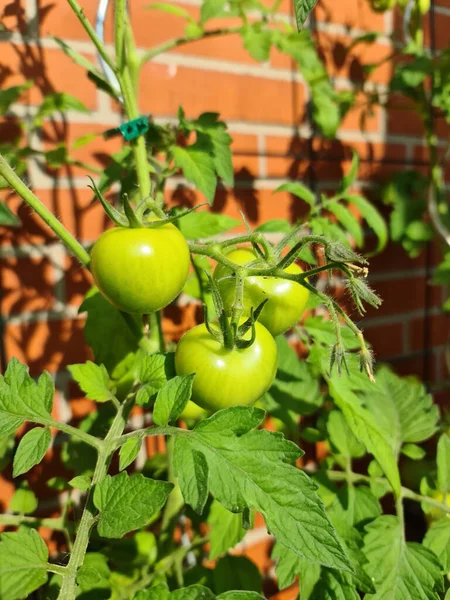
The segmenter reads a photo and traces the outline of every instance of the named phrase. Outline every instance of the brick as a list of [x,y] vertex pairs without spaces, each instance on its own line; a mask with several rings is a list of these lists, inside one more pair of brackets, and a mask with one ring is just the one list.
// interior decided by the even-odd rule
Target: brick
[[421,120],[410,103],[402,96],[397,95],[393,95],[390,100],[389,107],[390,107],[387,111],[387,129],[391,135],[401,135],[408,136],[423,137],[424,131],[423,124]]
[[233,134],[232,150],[233,156],[233,165],[236,180],[256,178],[260,175],[259,170],[259,163],[258,156],[259,154],[257,137],[255,135]]
[[[434,33],[435,31],[434,43],[437,50],[444,50],[448,48],[449,41],[450,21],[450,15],[445,15],[440,13],[434,16]],[[431,32],[430,24],[431,12],[424,16],[424,42],[427,46],[431,46],[432,41],[431,38]]]
[[25,323],[18,325],[6,325],[5,330],[5,349],[8,360],[15,356],[18,360],[29,365],[30,371],[33,375],[39,374],[44,370],[54,373],[63,366],[87,360],[83,334],[83,322],[79,320],[62,320],[60,321],[44,321]]
[[26,0],[5,0],[5,4],[0,9],[0,24],[9,32],[14,32],[27,33]]
[[50,260],[41,257],[37,258],[12,258],[1,261],[0,272],[0,284],[2,292],[0,305],[3,316],[35,311],[50,310],[55,304],[54,292],[54,272]]
[[383,252],[369,258],[369,270],[370,274],[380,273],[392,271],[400,271],[424,268],[425,266],[425,254],[423,251],[418,257],[411,259],[408,256],[401,246],[397,243],[389,242]]
[[[70,158],[76,160],[101,171],[110,163],[110,156],[123,148],[123,140],[120,135],[106,140],[101,136],[105,130],[115,127],[118,123],[112,123],[108,125],[98,125],[71,123],[46,122],[42,130],[43,149],[47,151],[55,148],[62,143],[66,146]],[[88,184],[87,174],[96,175],[85,166],[65,165],[60,169],[48,169],[54,174],[56,170],[62,175],[72,177],[85,177]],[[73,146],[81,137],[95,135],[88,143],[74,150]]]
[[374,133],[379,133],[381,126],[382,109],[378,106],[368,107],[363,95],[356,95],[354,106],[349,111],[344,118],[341,124],[340,131],[352,131]]
[[317,20],[343,25],[348,28],[352,27],[360,29],[384,31],[384,18],[383,14],[372,11],[368,2],[362,2],[359,0],[346,0],[346,2],[337,3],[333,0],[319,0],[314,15]]
[[403,332],[403,325],[399,324],[379,325],[371,327],[364,327],[364,319],[362,323],[365,338],[372,346],[377,360],[385,360],[391,357],[402,354],[403,350],[402,338]]
[[426,343],[430,346],[438,346],[443,345],[449,341],[449,333],[450,317],[443,314],[439,315],[428,316],[424,324],[424,319],[415,319],[409,323],[409,331],[411,350],[423,350]]
[[[175,114],[179,106],[183,106],[188,117],[197,117],[201,112],[210,111],[212,106],[224,119],[232,120],[286,124],[297,124],[304,119],[304,90],[301,84],[284,81],[276,81],[254,76],[229,74],[203,70],[154,64],[145,65],[142,73],[141,100],[142,109],[156,115],[167,116]],[[255,102],[255,98],[264,98],[264,102]],[[294,106],[292,100],[294,92],[296,101]],[[274,116],[274,107],[276,107],[276,116]]]
[[[43,37],[57,36],[65,41],[76,40],[83,40],[87,41],[90,39],[77,17],[67,2],[52,2],[49,0],[45,2],[39,2],[39,13],[40,35]],[[87,19],[94,25],[97,11],[97,4],[87,0],[79,3]]]
[[33,80],[34,86],[23,95],[24,102],[39,106],[46,95],[53,92],[65,92],[73,95],[83,102],[90,109],[95,109],[97,95],[95,85],[88,80],[84,70],[78,66],[60,50],[34,46],[13,45],[8,42],[0,42],[0,76],[4,87],[23,84],[26,80]]

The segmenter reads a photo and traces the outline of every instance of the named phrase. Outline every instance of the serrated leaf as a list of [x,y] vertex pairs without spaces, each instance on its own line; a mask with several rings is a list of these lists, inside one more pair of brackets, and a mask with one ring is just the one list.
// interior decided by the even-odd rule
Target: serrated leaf
[[33,513],[36,509],[38,505],[38,500],[36,496],[33,491],[26,487],[23,487],[16,490],[11,499],[9,507],[12,512],[24,514],[29,514]]
[[91,479],[89,476],[83,475],[82,475],[74,477],[68,483],[72,488],[77,489],[81,491],[88,491],[91,486]]
[[209,20],[223,15],[224,9],[227,3],[227,0],[204,0],[201,6],[201,23],[203,24]]
[[213,574],[214,588],[216,593],[219,594],[238,589],[245,591],[262,592],[262,578],[257,566],[249,558],[242,556],[234,556],[226,555],[217,561]]
[[365,448],[363,444],[357,440],[347,423],[343,415],[340,411],[334,410],[329,413],[327,421],[327,430],[331,442],[337,449],[339,453],[348,458],[361,458],[365,453]]
[[14,457],[13,466],[13,477],[16,477],[28,471],[34,466],[40,463],[44,457],[51,443],[51,432],[49,427],[36,427],[24,435],[20,442]]
[[4,202],[0,202],[0,226],[9,226],[16,227],[20,225],[20,220],[9,208]]
[[160,584],[152,587],[146,590],[140,592],[135,596],[134,600],[169,600],[170,596],[170,591],[166,584]]
[[348,190],[354,182],[357,176],[359,168],[359,156],[356,151],[352,150],[352,159],[351,166],[349,171],[343,178],[340,186],[337,194],[343,194],[348,191]]
[[246,591],[242,591],[231,591],[225,592],[217,596],[217,600],[265,600],[263,596],[256,592]]
[[179,220],[179,228],[185,237],[190,240],[205,239],[225,232],[237,227],[240,223],[236,220],[226,215],[204,211],[205,212],[192,212]]
[[214,560],[226,552],[240,542],[246,533],[246,531],[243,527],[242,522],[242,514],[238,513],[233,513],[227,510],[217,501],[213,501],[208,517],[208,523],[211,528],[209,535],[210,543],[210,551],[209,556],[210,560]]
[[88,360],[85,364],[79,364],[69,365],[68,368],[73,378],[79,385],[88,398],[100,402],[105,402],[112,399],[113,395],[109,387],[109,376],[104,364],[98,365]]
[[137,457],[140,451],[142,444],[142,439],[137,436],[134,436],[127,440],[123,446],[121,446],[119,453],[119,470],[122,471],[132,463]]
[[273,219],[266,222],[258,226],[255,230],[256,232],[271,233],[282,233],[287,234],[291,232],[292,228],[291,224],[287,220],[281,219]]
[[207,112],[201,114],[199,118],[193,121],[185,123],[188,127],[195,130],[197,134],[197,146],[204,149],[206,151],[210,152],[214,167],[217,173],[228,186],[232,187],[234,183],[234,172],[233,168],[231,147],[232,139],[228,132],[226,123],[220,121],[218,113]]
[[44,585],[47,581],[47,572],[48,550],[46,545],[36,530],[23,528],[13,533],[2,533],[0,537],[0,597],[10,600],[20,600],[29,598],[33,591]]
[[450,572],[450,520],[448,516],[444,518],[432,523],[425,536],[423,543],[425,547],[433,551],[438,558],[442,566],[444,572],[446,573]]
[[279,187],[274,190],[274,193],[285,191],[296,196],[307,202],[312,208],[316,201],[315,194],[305,186],[299,183],[288,182],[279,186]]
[[367,532],[364,549],[368,560],[367,571],[374,581],[377,592],[369,597],[373,600],[391,600],[395,598],[408,598],[408,600],[439,600],[437,592],[443,589],[439,562],[433,552],[418,543],[406,543],[402,529],[397,517],[385,514],[366,527]]
[[158,392],[153,411],[153,420],[158,425],[167,425],[169,422],[177,419],[184,409],[192,394],[192,390],[194,375],[176,376],[169,380],[159,392]]
[[173,154],[175,166],[181,170],[188,181],[190,181],[203,193],[210,204],[213,202],[217,183],[216,173],[211,148],[197,143],[184,149],[176,145],[173,149]]
[[105,479],[95,486],[94,495],[94,503],[100,514],[97,527],[100,535],[107,538],[119,538],[131,531],[145,526],[154,515],[161,509],[173,487],[171,483],[157,481],[147,478],[140,474],[129,476],[125,471],[118,475],[112,476],[108,475]]
[[42,374],[37,382],[30,377],[28,367],[20,363],[17,359],[13,358],[10,362],[4,375],[0,377],[0,430],[2,434],[10,433],[27,420],[32,422],[35,417],[38,421],[49,419],[53,402],[54,390],[54,385],[50,376],[46,371]]
[[301,30],[306,20],[310,13],[314,8],[318,0],[294,0],[294,4],[297,26],[298,30]]
[[170,596],[170,600],[216,600],[215,596],[211,590],[203,586],[198,585],[194,585],[185,588],[173,591]]
[[198,514],[202,514],[205,505],[208,497],[208,466],[204,454],[196,449],[193,449],[186,439],[180,438],[175,440],[175,445],[173,463],[175,474],[179,482],[185,502],[191,506]]
[[369,226],[375,233],[378,239],[378,243],[374,253],[380,253],[385,247],[388,240],[388,232],[386,224],[380,213],[375,207],[375,206],[362,196],[356,195],[344,195],[343,198],[348,202],[356,207]]
[[269,59],[272,41],[272,34],[270,30],[261,29],[260,25],[258,23],[244,26],[241,33],[244,45],[244,46],[254,60],[261,62],[265,62]]
[[286,440],[279,434],[266,431],[249,431],[248,426],[252,420],[251,413],[257,409],[233,408],[221,410],[212,417],[201,422],[191,431],[183,434],[183,438],[191,447],[204,455],[208,466],[208,480],[210,492],[224,507],[233,512],[242,512],[251,507],[263,514],[269,531],[282,543],[300,556],[307,556],[309,560],[343,570],[349,570],[349,562],[329,521],[322,503],[315,491],[317,487],[305,474],[294,466],[301,452],[293,443]]

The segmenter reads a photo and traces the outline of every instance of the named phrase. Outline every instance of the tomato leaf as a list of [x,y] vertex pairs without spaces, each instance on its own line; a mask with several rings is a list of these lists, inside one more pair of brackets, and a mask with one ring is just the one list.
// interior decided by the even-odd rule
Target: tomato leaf
[[140,451],[142,445],[142,441],[139,437],[135,436],[129,439],[120,449],[119,456],[119,470],[122,471],[133,462],[137,457]]
[[244,26],[241,33],[243,40],[244,46],[254,60],[261,62],[265,62],[269,59],[272,42],[272,34],[270,30],[265,29],[261,29],[261,25],[257,23],[255,24],[249,24]]
[[[279,434],[262,430],[258,431],[250,430],[259,423],[262,411],[243,407],[233,407],[221,411],[197,424],[193,430],[175,438],[175,447],[181,442],[185,457],[187,447],[204,455],[208,466],[208,483],[211,494],[227,509],[233,512],[242,512],[251,507],[263,513],[268,528],[278,540],[300,556],[307,554],[310,560],[338,569],[351,570],[349,562],[329,521],[322,503],[315,491],[316,486],[304,473],[295,467],[295,462],[302,453],[293,443],[283,439]],[[180,482],[183,495],[189,493]],[[183,464],[180,459],[179,470]]]
[[9,226],[16,227],[20,225],[20,221],[16,215],[12,212],[6,204],[2,202],[0,205],[0,226]]
[[432,523],[426,534],[423,542],[424,546],[434,552],[434,553],[438,558],[442,566],[444,572],[447,573],[450,571],[450,520],[447,514],[444,518]]
[[24,435],[20,442],[14,457],[13,468],[13,477],[16,477],[28,471],[34,466],[40,463],[47,451],[51,443],[51,433],[49,427],[36,427]]
[[113,395],[109,387],[109,376],[104,364],[98,365],[88,360],[85,364],[79,364],[69,365],[68,368],[73,378],[79,385],[88,398],[100,402],[105,402],[112,399]]
[[[157,512],[161,509],[173,487],[171,483],[157,481],[147,478],[140,474],[129,476],[125,471],[116,476],[109,475],[95,486],[94,495],[94,504],[100,512],[98,524],[98,532],[102,537],[111,538],[119,538],[131,531],[144,527]],[[132,512],[129,507],[133,507]]]
[[444,495],[450,493],[450,436],[444,433],[441,436],[438,443],[437,454],[437,482],[439,490]]
[[425,547],[417,543],[407,543],[404,538],[403,529],[396,516],[388,515],[383,515],[366,527],[365,545],[364,549],[369,563],[366,568],[368,574],[372,577],[377,591],[373,596],[373,600],[391,600],[400,595],[416,600],[433,600],[439,598],[436,592],[444,590],[439,562],[435,554]]
[[24,485],[24,486],[16,490],[11,499],[9,508],[13,512],[24,514],[31,514],[37,509],[38,505],[38,500],[34,492]]
[[227,510],[217,501],[213,501],[208,517],[208,523],[211,528],[209,536],[210,538],[210,551],[209,556],[210,560],[214,560],[226,552],[240,542],[247,531],[243,527],[241,513],[233,513]]
[[217,594],[229,592],[235,589],[258,592],[262,592],[262,577],[257,566],[248,558],[244,556],[235,556],[225,555],[217,561],[213,574],[214,588]]
[[337,201],[334,201],[327,204],[327,209],[334,214],[341,224],[353,238],[358,247],[362,247],[363,243],[363,230],[361,225],[354,215],[349,210],[349,209]]
[[318,0],[294,0],[294,4],[297,26],[298,30],[301,30],[308,16],[315,6]]
[[232,229],[239,225],[239,221],[226,215],[204,211],[205,212],[193,212],[185,216],[179,220],[179,227],[184,236],[190,240],[205,239],[223,233]]
[[190,399],[192,394],[192,387],[194,378],[194,374],[190,375],[176,376],[169,380],[158,393],[156,399],[153,412],[153,420],[158,425],[166,425],[171,421],[176,420],[183,410]]
[[17,600],[30,597],[33,591],[44,585],[48,580],[47,572],[48,550],[46,544],[35,529],[23,528],[16,532],[2,533],[0,537],[0,588],[2,597],[11,600]]
[[375,252],[381,252],[386,246],[388,239],[388,233],[386,224],[382,216],[372,203],[362,196],[351,194],[353,195],[344,195],[343,198],[351,204],[355,205],[367,223],[375,233],[378,239],[378,244]]
[[173,461],[175,474],[179,480],[180,486],[183,491],[183,495],[186,503],[190,505],[198,514],[202,514],[208,497],[208,467],[205,456],[202,452],[192,449],[188,441],[182,438],[175,443],[175,448]]
[[203,193],[210,204],[213,202],[217,183],[216,171],[211,147],[197,142],[194,145],[183,148],[176,146],[173,149],[173,154],[175,166],[181,170],[188,181],[190,181]]
[[316,199],[315,194],[311,191],[305,186],[299,183],[288,182],[279,186],[279,187],[274,190],[274,193],[285,191],[294,195],[300,198],[306,202],[312,207],[314,206]]

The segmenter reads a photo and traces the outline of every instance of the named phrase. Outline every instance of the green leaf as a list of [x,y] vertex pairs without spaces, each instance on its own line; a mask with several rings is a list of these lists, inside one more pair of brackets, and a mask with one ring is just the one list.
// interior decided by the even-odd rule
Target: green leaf
[[123,446],[121,446],[119,453],[119,470],[122,471],[132,463],[137,457],[140,451],[142,444],[142,439],[137,436],[135,436],[128,439]]
[[0,90],[0,114],[6,113],[12,104],[18,100],[23,92],[31,88],[33,84],[33,81],[27,81],[26,83],[19,85]]
[[2,533],[0,537],[0,596],[6,600],[18,600],[29,598],[32,592],[44,585],[47,581],[47,572],[48,550],[46,545],[36,530],[23,528],[13,533]]
[[354,239],[357,246],[362,248],[363,242],[363,231],[361,225],[354,215],[344,206],[337,201],[333,201],[327,204],[327,210],[333,213],[342,225]]
[[227,124],[219,120],[219,113],[202,113],[197,120],[190,122],[190,127],[194,129],[197,133],[197,144],[210,152],[212,157],[214,167],[217,173],[228,186],[232,187],[234,183],[234,172],[233,168],[231,147],[232,139],[227,130]]
[[[327,377],[330,394],[343,413],[346,420],[355,437],[362,442],[370,453],[374,455],[387,477],[396,495],[400,495],[400,479],[395,454],[393,450],[389,431],[383,428],[371,413],[365,409],[361,400],[351,389],[351,377],[343,373],[340,378],[336,375]],[[375,392],[375,383],[373,386]]]
[[362,196],[356,195],[344,195],[343,198],[344,199],[351,204],[355,205],[367,223],[375,233],[378,239],[378,243],[374,252],[377,253],[381,252],[386,246],[388,239],[388,232],[386,224],[380,213],[375,207],[375,206]]
[[170,600],[216,600],[215,596],[211,590],[205,587],[198,585],[194,585],[186,588],[180,589],[172,592],[170,596]]
[[137,594],[134,598],[134,600],[169,600],[170,596],[170,592],[166,584],[160,584],[152,587],[147,590],[142,591]]
[[176,146],[173,149],[173,154],[175,166],[183,171],[183,175],[190,181],[203,193],[210,204],[213,202],[217,183],[216,172],[211,148],[197,142],[194,145],[183,148]]
[[255,230],[256,232],[271,233],[282,233],[287,234],[291,232],[292,228],[291,224],[287,220],[281,219],[273,219],[266,222],[258,226]]
[[[129,326],[120,312],[105,299],[96,288],[91,288],[80,307],[79,312],[88,312],[84,332],[87,343],[92,348],[96,364],[104,364],[112,379],[116,379],[116,374],[121,371],[122,365],[127,365],[130,361],[134,364],[133,356],[138,349],[138,340],[131,331]],[[136,329],[140,328],[140,322],[138,316],[131,316],[136,322]]]
[[163,506],[173,486],[171,483],[156,481],[145,477],[140,474],[129,476],[125,471],[118,475],[112,476],[108,475],[105,479],[95,486],[94,495],[94,503],[100,514],[98,525],[98,532],[102,537],[111,538],[119,538],[131,531],[145,526],[149,521]]
[[425,547],[431,549],[438,558],[442,566],[444,573],[450,572],[450,519],[447,517],[434,522],[431,525],[425,536],[423,543]]
[[245,556],[234,556],[226,555],[218,560],[213,572],[214,588],[216,593],[219,594],[237,589],[245,591],[249,591],[262,592],[262,578],[257,566]]
[[156,2],[146,6],[147,9],[151,9],[160,10],[167,13],[172,15],[179,16],[187,20],[192,20],[192,18],[187,10],[177,5],[172,4],[168,3]]
[[210,543],[210,552],[209,556],[210,560],[214,560],[238,544],[242,539],[246,532],[242,524],[242,513],[233,513],[227,510],[217,501],[213,501],[208,517],[208,524],[211,528],[209,533]]
[[217,596],[217,600],[265,600],[263,596],[256,592],[248,591],[228,591]]
[[402,448],[401,453],[409,458],[413,460],[422,460],[426,455],[426,451],[418,445],[414,444],[406,443]]
[[114,396],[109,388],[109,376],[104,364],[98,365],[88,360],[85,364],[79,364],[69,365],[68,368],[73,378],[79,385],[88,398],[100,402],[104,402],[110,400]]
[[376,383],[371,390],[367,390],[362,394],[362,398],[368,410],[372,413],[380,428],[388,433],[391,447],[397,457],[403,443],[416,443],[424,441],[435,433],[439,415],[438,407],[433,404],[432,396],[427,393],[422,383],[412,378],[399,377],[386,366],[382,366],[377,370]]
[[137,380],[144,385],[138,392],[137,397],[137,403],[141,405],[147,404],[156,397],[157,393],[164,387],[169,379],[174,376],[173,353],[161,354],[144,355],[139,364],[137,372]]
[[40,126],[43,122],[45,118],[50,116],[57,112],[64,113],[69,110],[73,110],[79,112],[87,113],[89,110],[79,99],[65,92],[55,92],[50,94],[45,95],[43,102],[42,102],[34,120],[35,125]]
[[450,493],[450,436],[444,433],[441,436],[438,443],[437,454],[437,482],[439,490],[445,495]]
[[23,486],[15,491],[10,501],[9,509],[13,512],[23,514],[31,514],[37,509],[38,505],[38,500],[34,492],[27,487]]
[[24,421],[43,420],[51,419],[50,414],[53,405],[54,389],[53,381],[48,373],[44,372],[36,383],[30,376],[28,368],[14,357],[10,362],[4,375],[0,377],[0,435],[6,435],[15,431]]
[[345,194],[353,184],[357,176],[359,168],[359,156],[356,151],[352,150],[352,159],[351,166],[349,171],[343,178],[340,186],[337,194]]
[[40,463],[44,457],[51,443],[51,432],[49,427],[36,427],[24,435],[20,442],[14,457],[13,466],[13,477],[16,477],[28,471],[34,466]]
[[359,458],[365,455],[365,446],[359,442],[349,427],[342,413],[338,410],[334,410],[329,413],[327,421],[327,430],[331,443],[335,446],[339,453],[348,458]]
[[[331,320],[327,320],[320,316],[312,317],[313,316],[307,318],[304,324],[304,327],[307,333],[312,337],[314,341],[329,347],[334,345],[336,342],[336,334],[333,322]],[[359,348],[359,344],[358,341],[348,327],[342,325],[341,332],[344,343],[347,350],[351,350]]]
[[169,422],[177,419],[184,409],[192,394],[192,387],[194,378],[194,374],[190,375],[176,376],[169,380],[162,389],[158,392],[153,411],[153,419],[156,425],[167,425]]
[[20,225],[20,220],[9,208],[5,203],[1,202],[0,205],[0,226],[10,226],[15,227]]
[[243,40],[244,46],[254,60],[261,62],[265,62],[269,59],[272,41],[272,35],[271,31],[262,29],[259,23],[256,23],[244,26],[241,33]]
[[68,483],[72,488],[79,490],[84,492],[89,490],[91,486],[91,478],[85,475],[80,475],[82,476],[77,476],[71,479]]
[[[250,431],[249,427],[257,427],[261,417],[254,419],[256,408],[234,407],[222,410],[197,424],[193,430],[175,438],[175,447],[182,438],[190,447],[204,455],[208,466],[208,483],[211,494],[226,508],[232,512],[242,512],[251,507],[263,514],[269,531],[282,543],[300,556],[307,555],[309,560],[344,570],[349,570],[349,562],[329,521],[322,503],[315,491],[316,487],[306,474],[295,467],[295,462],[302,453],[293,443],[286,440],[279,434],[266,431]],[[183,494],[185,490],[180,481]]]
[[209,20],[223,15],[225,11],[224,11],[227,1],[225,0],[204,0],[201,6],[201,23],[204,24]]
[[315,204],[316,200],[315,194],[311,191],[305,186],[299,183],[288,182],[279,186],[279,187],[274,190],[274,193],[285,191],[296,196],[307,202],[312,208]]
[[307,18],[310,13],[314,8],[318,0],[294,0],[294,4],[297,26],[298,30],[301,30]]
[[409,94],[408,88],[415,88],[421,84],[433,71],[433,64],[432,60],[429,56],[423,55],[421,56],[416,56],[413,61],[406,64],[397,65],[392,79],[390,85],[392,91],[397,91]]
[[367,571],[374,581],[377,592],[370,597],[374,600],[393,600],[393,598],[407,598],[411,600],[439,600],[437,592],[443,589],[439,562],[433,552],[418,543],[406,543],[402,528],[396,516],[384,515],[366,527],[367,532],[364,549],[368,560]]
[[[99,552],[88,552],[84,558],[83,564],[78,571],[77,576],[77,583],[80,587],[82,592],[81,597],[94,590],[98,590],[95,594],[96,598],[108,597],[109,593],[107,592],[108,596],[103,596],[100,590],[109,590],[110,586],[110,580],[111,572],[108,565],[107,557]],[[94,593],[89,596],[93,597]]]
[[202,514],[208,497],[208,466],[204,454],[196,449],[193,449],[186,439],[181,438],[176,440],[173,462],[175,475],[178,479],[183,495],[185,502],[191,506],[198,514]]
[[236,220],[226,215],[206,211],[202,212],[192,212],[179,220],[179,228],[185,237],[190,240],[205,239],[225,232],[237,227],[240,223]]

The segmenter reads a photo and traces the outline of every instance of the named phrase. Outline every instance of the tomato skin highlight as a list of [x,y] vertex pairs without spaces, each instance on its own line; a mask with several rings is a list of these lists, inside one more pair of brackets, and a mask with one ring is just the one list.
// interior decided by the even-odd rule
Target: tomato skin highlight
[[277,368],[277,347],[272,335],[259,323],[255,323],[256,337],[254,343],[248,348],[227,350],[216,340],[211,335],[203,323],[186,332],[178,344],[175,354],[175,368],[178,375],[186,375],[195,373],[192,397],[193,402],[206,410],[216,411],[228,407],[238,405],[252,405],[269,389],[274,379]]
[[[299,322],[304,312],[309,296],[309,291],[299,283],[274,277],[251,276],[245,279],[244,290],[244,314],[249,316],[252,306],[255,310],[266,298],[268,300],[262,311],[258,320],[263,325],[275,336],[284,332]],[[235,293],[235,280],[230,269],[224,265],[218,264],[214,272],[214,276],[220,291],[226,312],[230,312]],[[233,250],[227,254],[227,258],[240,265],[246,265],[256,260],[256,254],[249,248],[244,247]],[[299,266],[294,263],[285,269],[286,273],[295,275],[304,272]]]
[[96,285],[104,297],[118,309],[128,313],[139,314],[147,314],[161,309],[170,304],[181,291],[187,279],[190,263],[189,249],[186,240],[178,229],[172,223],[155,228],[128,228],[118,227],[105,231],[92,247],[90,268]]

